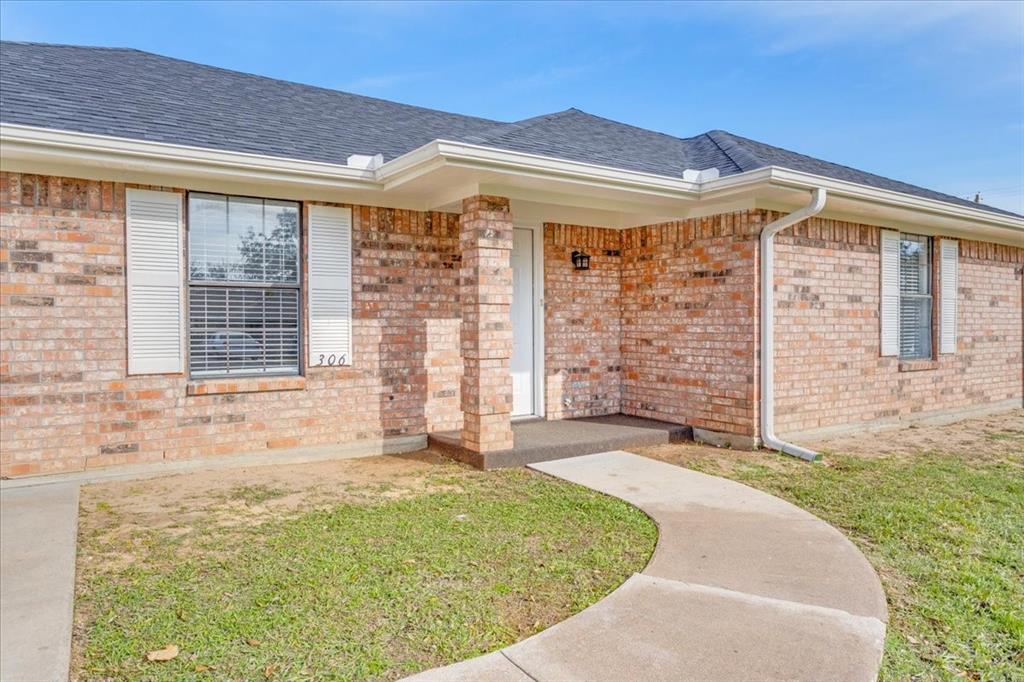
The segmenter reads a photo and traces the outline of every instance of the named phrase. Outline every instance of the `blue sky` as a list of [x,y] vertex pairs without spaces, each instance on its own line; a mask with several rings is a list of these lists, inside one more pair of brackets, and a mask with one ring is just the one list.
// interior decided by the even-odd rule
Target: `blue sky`
[[981,192],[985,202],[1024,214],[1024,3],[817,3],[622,4],[264,3],[30,3],[5,0],[0,6],[0,34],[4,39],[131,47],[218,66],[500,120],[514,120],[574,106],[594,114],[680,136],[688,136],[716,128],[960,196]]

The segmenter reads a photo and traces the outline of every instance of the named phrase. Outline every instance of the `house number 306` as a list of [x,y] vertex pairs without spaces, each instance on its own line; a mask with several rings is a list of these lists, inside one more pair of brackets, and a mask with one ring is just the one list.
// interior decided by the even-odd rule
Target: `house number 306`
[[318,366],[340,366],[346,364],[346,354],[332,354],[328,355],[324,354],[319,354],[318,359]]

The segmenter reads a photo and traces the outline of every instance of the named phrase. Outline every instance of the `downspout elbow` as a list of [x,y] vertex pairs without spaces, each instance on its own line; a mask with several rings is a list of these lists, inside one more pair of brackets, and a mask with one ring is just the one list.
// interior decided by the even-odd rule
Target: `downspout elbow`
[[761,383],[761,406],[760,415],[761,439],[765,447],[776,450],[807,460],[817,460],[820,456],[818,452],[783,440],[776,436],[774,430],[774,240],[776,234],[821,212],[827,200],[827,191],[823,188],[816,188],[808,205],[765,226],[760,236],[761,272]]

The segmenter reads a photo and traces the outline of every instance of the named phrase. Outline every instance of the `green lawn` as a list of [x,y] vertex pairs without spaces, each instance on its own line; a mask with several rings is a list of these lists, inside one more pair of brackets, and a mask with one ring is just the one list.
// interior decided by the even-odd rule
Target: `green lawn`
[[[527,636],[593,603],[646,564],[657,535],[648,517],[624,503],[521,470],[483,473],[450,464],[421,464],[404,478],[381,470],[384,460],[364,462],[354,478],[267,467],[291,475],[276,482],[252,471],[210,476],[215,493],[181,476],[159,482],[83,489],[74,667],[76,678],[92,680],[390,679],[490,651]],[[856,442],[877,449],[854,456],[826,452],[822,462],[813,465],[780,455],[735,452],[684,444],[645,449],[644,454],[746,483],[785,498],[834,524],[858,544],[881,575],[891,614],[881,674],[882,680],[1024,680],[1024,433],[1022,415],[999,428],[915,431],[911,447],[883,435]],[[181,652],[170,662],[147,662],[144,654],[173,643]],[[311,488],[307,501],[296,491]]]
[[[116,531],[117,525],[130,522],[132,516],[90,496],[87,529],[81,536],[76,668],[79,679],[185,680],[390,679],[498,649],[563,619],[597,601],[646,564],[656,540],[655,526],[644,514],[622,502],[521,470],[481,473],[448,464],[420,492],[387,501],[384,495],[306,510],[253,524],[225,523],[214,514],[191,519],[188,525]],[[260,506],[278,494],[272,487],[255,485],[236,489],[225,501]],[[145,653],[172,644],[180,648],[179,656],[168,662],[147,662]],[[130,511],[130,488],[119,504]]]
[[[786,499],[837,526],[863,550],[880,575],[889,601],[890,618],[881,674],[882,680],[1024,680],[1024,432],[1009,431],[990,433],[968,452],[919,452],[913,455],[858,457],[826,453],[823,462],[811,465],[778,454],[745,455],[681,446],[674,452],[664,448],[650,454],[694,469],[731,478]],[[984,451],[991,447],[1000,450],[996,456]]]

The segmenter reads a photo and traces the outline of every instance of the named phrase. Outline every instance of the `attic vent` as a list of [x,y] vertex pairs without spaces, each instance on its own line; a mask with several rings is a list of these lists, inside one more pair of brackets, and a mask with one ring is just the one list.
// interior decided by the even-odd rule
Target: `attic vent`
[[347,166],[360,169],[373,170],[379,168],[383,163],[383,154],[369,155],[354,154],[347,157]]
[[719,176],[719,170],[715,167],[701,170],[691,169],[687,169],[683,171],[683,180],[686,181],[696,183],[701,183],[717,179]]

